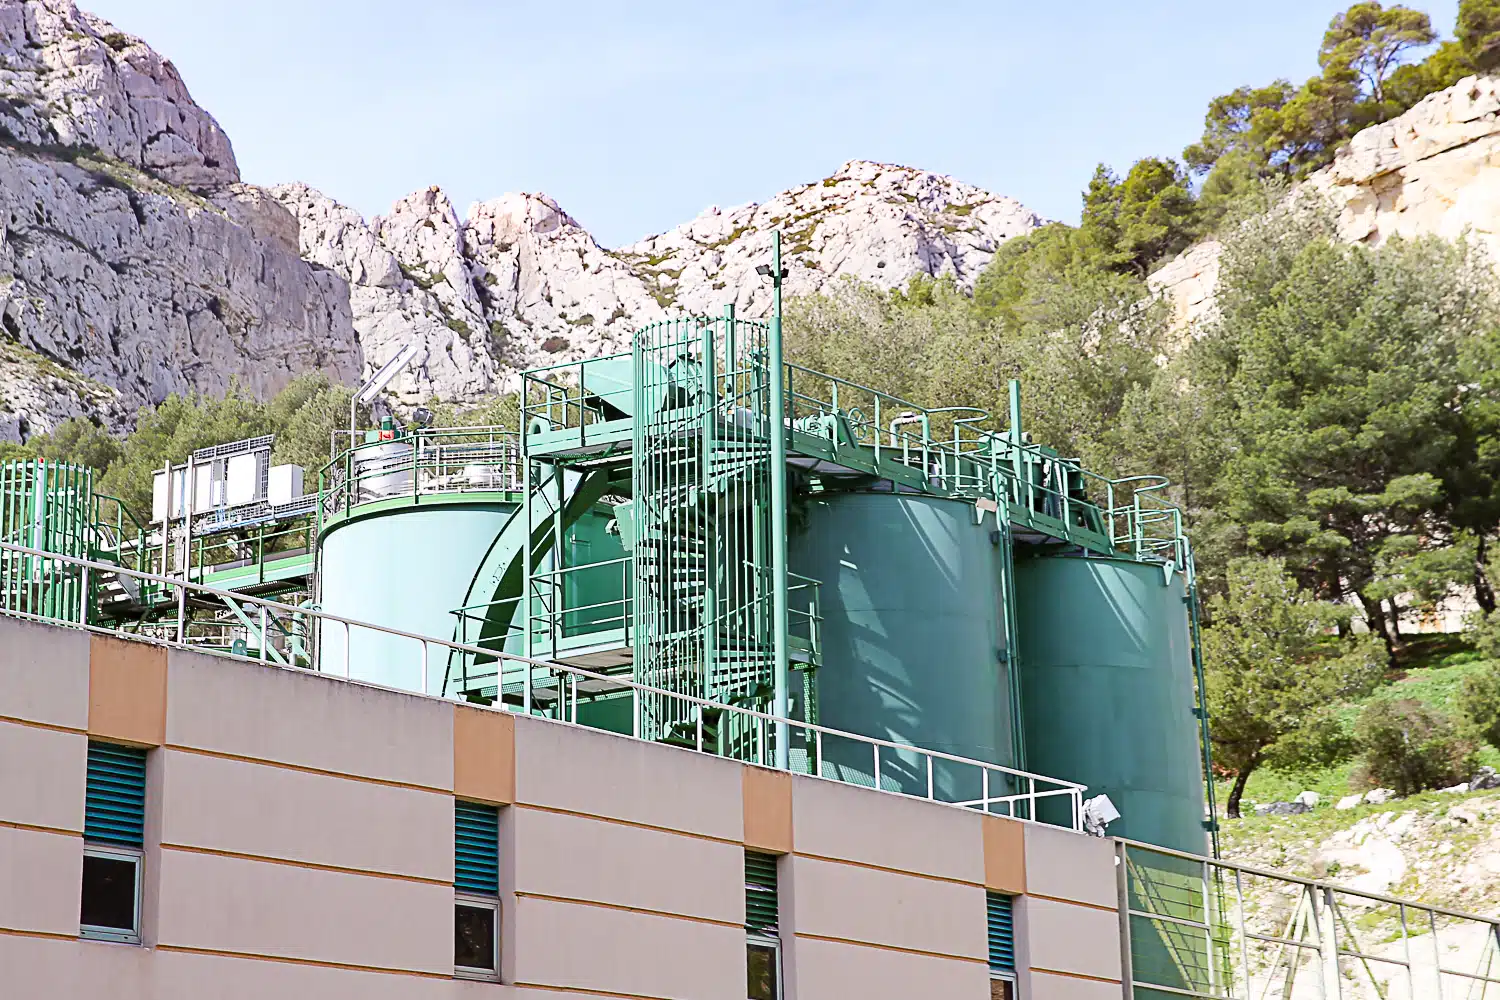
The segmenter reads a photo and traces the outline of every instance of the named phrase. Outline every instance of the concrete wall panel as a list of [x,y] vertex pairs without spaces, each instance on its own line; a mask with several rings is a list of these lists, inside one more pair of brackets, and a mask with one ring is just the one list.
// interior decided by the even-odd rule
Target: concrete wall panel
[[515,721],[517,801],[742,842],[743,830],[741,764],[689,751],[519,716]]
[[[514,982],[538,987],[602,991],[612,995],[646,996],[671,1000],[743,1000],[746,986],[744,929],[600,907],[521,897],[516,904]],[[855,996],[835,991],[824,996]]]
[[999,892],[1017,894],[1025,892],[1025,847],[1024,824],[1020,821],[988,816],[983,819],[985,882],[986,888]]
[[983,888],[795,856],[790,861],[791,890],[794,903],[794,927],[796,932],[976,959],[987,958],[985,895]]
[[747,847],[776,854],[790,854],[794,847],[794,826],[792,804],[791,775],[757,766],[746,766],[742,770],[743,810],[744,814],[744,840]]
[[983,884],[985,874],[981,815],[948,806],[809,777],[793,777],[793,807],[796,823],[796,848],[798,852]]
[[1115,908],[1117,900],[1113,841],[1077,834],[1067,830],[1035,824],[1025,824],[1026,886],[1028,893]]
[[514,828],[515,891],[591,901],[740,924],[744,921],[744,851],[737,845],[567,815],[517,807],[509,815]]
[[87,738],[81,735],[9,723],[0,722],[0,821],[53,828],[81,833],[83,827],[87,756]]
[[1027,897],[1018,916],[1025,926],[1027,955],[1031,968],[1078,974],[1091,977],[1119,980],[1121,976],[1119,925],[1117,912],[1071,905],[1050,900]]
[[454,793],[469,800],[501,804],[514,801],[515,777],[514,716],[510,713],[471,706],[454,705]]
[[451,791],[453,774],[453,711],[450,703],[290,670],[268,668],[175,649],[170,652],[167,743]]
[[451,973],[453,954],[453,899],[452,888],[403,880],[349,874],[163,849],[160,874],[161,902],[158,932],[160,944],[288,958],[437,973]]
[[1119,1000],[1122,988],[1120,984],[1044,973],[1033,973],[1030,977],[1027,1000]]
[[6,996],[68,1000],[106,997],[110,1000],[281,1000],[533,1000],[538,996],[491,983],[362,971],[286,962],[252,961],[234,957],[147,949],[90,942],[0,936],[0,969],[6,969]]
[[945,1000],[989,1000],[988,968],[982,963],[932,957],[844,943],[798,937],[794,943],[788,979],[788,1000],[824,1000],[828,998],[858,998],[862,1000],[912,1000],[916,998],[941,998]]
[[89,692],[89,635],[83,632],[0,617],[0,715],[83,731],[87,727]]
[[366,782],[167,749],[161,752],[164,771],[162,842],[172,844],[451,882],[453,877],[454,800],[447,794]]
[[93,634],[90,638],[90,682],[88,728],[91,735],[106,739],[148,746],[159,746],[164,742],[167,698],[167,647],[153,643],[126,640]]
[[[37,932],[78,935],[80,926],[79,919],[83,847],[81,837],[0,826],[0,928]],[[7,968],[0,962],[0,970]]]

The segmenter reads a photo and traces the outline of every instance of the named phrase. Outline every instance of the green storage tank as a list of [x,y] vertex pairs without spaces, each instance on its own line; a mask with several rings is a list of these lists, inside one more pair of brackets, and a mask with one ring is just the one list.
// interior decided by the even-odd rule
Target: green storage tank
[[[423,495],[417,504],[404,497],[365,504],[323,531],[319,539],[319,607],[329,613],[434,638],[455,639],[458,619],[452,612],[464,605],[471,584],[492,543],[503,530],[522,530],[521,522],[509,523],[520,505],[503,494],[452,494]],[[351,677],[406,690],[422,690],[422,643],[357,627],[351,630],[348,660]],[[566,606],[586,608],[563,616],[563,634],[572,638],[618,627],[624,575],[612,567],[595,574],[567,576]],[[618,536],[606,531],[611,508],[601,503],[570,527],[564,541],[568,566],[615,559],[623,555]],[[319,661],[324,671],[342,672],[345,661],[344,628],[326,622],[321,631]],[[449,666],[448,649],[429,646],[425,692],[440,695]],[[518,631],[504,644],[508,651],[519,654],[524,645]],[[540,569],[549,567],[554,554],[548,553]],[[477,634],[478,623],[471,623],[471,642]]]
[[1198,721],[1195,714],[1194,673],[1184,575],[1166,572],[1162,564],[1109,558],[1019,557],[1015,560],[1024,727],[1029,770],[1088,784],[1088,796],[1107,794],[1122,816],[1108,827],[1108,833],[1194,854],[1208,853]]
[[[822,664],[817,673],[818,720],[827,727],[1005,765],[1016,762],[1015,712],[1009,668],[1004,539],[991,516],[979,525],[973,503],[913,494],[852,492],[827,494],[808,500],[804,524],[789,537],[791,570],[821,582]],[[825,771],[837,768],[852,780],[873,781],[874,762],[868,745],[825,740]],[[917,755],[894,752],[881,760],[882,787],[926,794],[926,766]],[[979,799],[983,780],[974,768],[938,766],[933,776],[937,790],[948,799]],[[992,795],[1005,794],[1006,788],[992,786]]]
[[[369,503],[326,530],[319,539],[320,607],[326,612],[426,636],[453,639],[457,619],[451,612],[464,604],[466,592],[482,557],[519,505],[515,502],[467,500],[458,495],[423,497],[420,505],[404,500]],[[348,652],[349,673],[353,678],[409,690],[422,690],[420,642],[353,627]],[[324,671],[341,672],[345,661],[344,629],[326,622],[321,630],[319,662]],[[428,654],[426,692],[439,694],[448,663],[447,649],[432,645]]]

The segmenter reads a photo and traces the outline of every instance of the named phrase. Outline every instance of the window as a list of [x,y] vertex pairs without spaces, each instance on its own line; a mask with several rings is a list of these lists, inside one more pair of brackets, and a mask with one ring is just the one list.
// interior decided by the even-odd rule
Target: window
[[1014,938],[1013,903],[1012,897],[995,893],[987,893],[988,956],[991,979],[991,1000],[1016,1000],[1016,968]]
[[747,953],[747,1000],[780,1000],[780,972],[777,876],[777,856],[746,851],[745,861]]
[[90,741],[88,748],[84,835],[85,842],[80,903],[81,934],[87,938],[139,943],[144,827],[146,767],[144,750]]
[[494,979],[498,969],[498,811],[496,807],[461,801],[455,802],[455,954],[454,961],[456,974]]

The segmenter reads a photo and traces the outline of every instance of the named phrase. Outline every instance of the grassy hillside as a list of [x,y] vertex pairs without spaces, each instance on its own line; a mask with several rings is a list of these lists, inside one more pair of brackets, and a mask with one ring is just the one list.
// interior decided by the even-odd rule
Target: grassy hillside
[[[1432,635],[1412,638],[1403,654],[1403,667],[1388,672],[1380,686],[1366,698],[1341,704],[1338,715],[1346,731],[1352,734],[1355,721],[1363,707],[1376,700],[1413,699],[1457,719],[1459,698],[1465,678],[1484,669],[1489,662],[1461,635]],[[1244,812],[1249,815],[1253,803],[1288,801],[1305,789],[1321,793],[1326,809],[1339,798],[1363,789],[1351,788],[1351,777],[1358,763],[1352,759],[1336,766],[1292,774],[1260,769],[1250,777],[1245,793]],[[1500,769],[1500,750],[1482,745],[1478,755],[1479,762]],[[1216,783],[1217,799],[1222,810],[1231,782],[1227,779]],[[1220,819],[1226,830],[1226,841],[1233,839],[1230,828],[1252,822]]]

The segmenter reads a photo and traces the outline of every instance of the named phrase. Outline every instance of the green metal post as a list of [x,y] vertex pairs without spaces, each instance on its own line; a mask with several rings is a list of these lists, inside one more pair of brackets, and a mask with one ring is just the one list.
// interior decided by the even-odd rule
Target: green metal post
[[1023,441],[1021,409],[1021,387],[1019,379],[1010,379],[1009,386],[1010,435],[1012,445],[1012,464],[1015,477],[1018,500],[1030,509],[1030,491],[1021,494],[1021,489],[1026,482],[1023,458],[1021,448]]
[[[773,311],[768,349],[770,370],[771,496],[771,531],[773,586],[774,716],[784,720],[789,714],[788,611],[789,598],[788,589],[786,441],[782,325],[782,269],[780,231],[773,232]],[[777,722],[775,729],[775,766],[783,771],[789,768],[789,734],[785,722]]]
[[[722,565],[717,549],[720,533],[720,517],[716,516],[708,520],[706,545],[708,558],[704,567],[704,598],[708,627],[703,630],[703,662],[705,679],[717,677],[717,641],[720,624],[720,590],[718,576]],[[702,377],[704,397],[702,405],[702,444],[703,480],[706,487],[713,482],[713,462],[716,449],[715,435],[718,407],[715,329],[712,321],[704,321],[702,329]],[[733,305],[728,304],[723,311],[726,330],[732,332],[734,320]],[[717,508],[721,507],[717,491],[710,490],[711,503]],[[724,692],[709,692],[712,697],[725,697]],[[726,339],[732,344],[733,334],[729,332]]]

